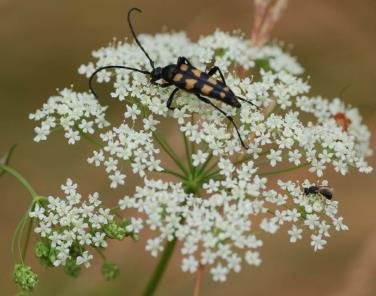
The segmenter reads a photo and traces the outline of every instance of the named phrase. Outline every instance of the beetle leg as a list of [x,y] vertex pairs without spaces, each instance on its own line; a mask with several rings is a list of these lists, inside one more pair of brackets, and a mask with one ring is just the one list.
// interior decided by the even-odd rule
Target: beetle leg
[[241,97],[237,96],[235,97],[241,101],[245,102],[257,108],[257,110],[260,110],[260,107],[253,103]]
[[228,115],[221,109],[215,105],[208,99],[198,94],[195,95],[199,98],[197,99],[199,99],[205,103],[209,104],[225,116],[231,122],[234,127],[236,131],[242,146],[246,149],[248,149],[248,148],[243,141],[237,126],[232,116]]
[[212,76],[217,72],[219,72],[221,78],[223,83],[227,86],[224,76],[219,67],[215,66],[209,70],[207,74],[210,76]]
[[183,56],[179,57],[178,56],[177,65],[178,67],[183,64],[187,64],[191,67],[193,67],[193,66],[190,62],[186,57],[181,57]]
[[164,83],[158,83],[154,81],[151,81],[152,84],[163,88],[171,86],[172,84],[168,82]]
[[176,108],[172,107],[171,107],[173,99],[174,99],[174,96],[179,89],[180,88],[175,88],[171,94],[170,95],[167,102],[167,108],[171,110],[173,110]]

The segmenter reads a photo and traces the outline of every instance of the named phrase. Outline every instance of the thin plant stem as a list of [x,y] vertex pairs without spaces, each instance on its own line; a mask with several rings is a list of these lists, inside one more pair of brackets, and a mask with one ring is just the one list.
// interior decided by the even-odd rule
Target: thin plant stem
[[197,271],[196,275],[196,279],[195,284],[193,296],[200,296],[201,289],[204,277],[205,269],[205,265],[200,264]]
[[85,133],[80,129],[78,127],[78,130],[81,136],[93,144],[100,147],[101,148],[103,148],[105,145],[96,139]]
[[172,148],[171,148],[167,142],[160,137],[159,136],[157,133],[154,133],[155,138],[162,148],[171,158],[175,162],[185,175],[188,175],[188,171],[185,167],[183,163],[179,158]]
[[20,258],[22,263],[24,263],[23,250],[21,250],[21,246],[22,236],[24,229],[26,223],[28,218],[30,207],[26,213],[25,213],[20,222],[20,227],[18,232],[17,243],[17,247]]
[[[206,171],[207,172],[203,172],[203,174],[207,174],[210,173],[213,169],[217,167],[218,163],[215,163],[211,165]],[[219,173],[219,170],[217,170],[217,171],[212,174],[216,173]]]
[[[150,296],[154,295],[159,283],[160,282],[166,268],[173,254],[173,252],[178,241],[176,237],[173,240],[168,242],[165,246],[164,250],[154,271],[142,295],[145,296]],[[197,191],[193,190],[185,189],[185,191],[190,193],[194,193]],[[187,175],[187,179],[192,177],[193,176]]]
[[16,178],[28,191],[31,194],[32,198],[36,198],[37,197],[37,193],[36,192],[27,180],[17,171],[13,168],[4,164],[1,164],[0,162],[0,168],[4,170]]
[[106,257],[100,249],[96,248],[95,249],[100,256],[103,260],[104,261],[106,261]]
[[177,238],[174,238],[173,240],[167,243],[159,261],[158,264],[155,269],[152,276],[149,281],[142,295],[145,296],[150,296],[154,295],[158,285],[169,262],[171,258],[177,242]]
[[205,171],[205,169],[208,165],[213,157],[213,154],[210,154],[205,162],[197,173],[198,177],[199,176]]
[[23,260],[26,261],[27,250],[30,239],[31,234],[32,230],[33,223],[33,219],[29,219],[26,235],[25,242],[24,241],[24,246],[23,250],[22,255]]
[[274,175],[278,174],[292,171],[305,167],[309,165],[308,161],[307,163],[304,163],[298,166],[290,167],[278,170],[271,171],[258,173],[259,176],[263,176]]
[[184,180],[186,179],[186,177],[178,173],[168,169],[164,168],[163,169],[162,171],[158,171],[156,172],[163,173],[175,176],[180,178]]
[[[22,232],[21,229],[22,223],[25,218],[25,214],[21,219],[17,225],[14,233],[12,237],[11,244],[11,251],[12,257],[14,262],[16,262],[16,254],[15,256],[16,249],[18,245],[15,243],[19,241],[19,236]],[[22,258],[21,259],[22,261]]]
[[192,162],[191,155],[189,149],[188,141],[186,135],[183,133],[182,133],[184,141],[184,143],[185,151],[189,167],[190,171],[193,172],[194,168]]

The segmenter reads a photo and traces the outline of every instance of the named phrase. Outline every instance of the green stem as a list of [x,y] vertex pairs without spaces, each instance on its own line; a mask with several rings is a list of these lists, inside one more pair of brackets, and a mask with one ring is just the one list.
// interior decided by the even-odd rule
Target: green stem
[[[154,295],[159,283],[160,282],[169,262],[172,256],[177,242],[176,236],[173,240],[168,242],[165,246],[165,248],[153,273],[142,295],[146,296],[150,296]],[[189,188],[185,187],[185,192],[190,193],[196,193],[198,189],[197,187],[191,187]],[[189,174],[186,175],[186,180],[190,180],[196,176]],[[180,222],[183,223],[185,222]]]
[[304,163],[298,166],[291,167],[278,170],[271,171],[258,173],[259,176],[263,176],[274,175],[278,174],[292,171],[305,167],[309,165],[308,161],[307,163]]
[[27,180],[17,171],[11,167],[0,163],[0,168],[4,170],[16,178],[28,191],[31,194],[32,198],[36,198],[37,197],[37,193],[36,192]]
[[193,172],[194,167],[193,166],[191,156],[189,149],[188,142],[186,135],[183,133],[182,133],[184,141],[185,152],[186,154],[187,160],[189,167],[190,172]]
[[[13,249],[13,248],[17,248],[20,258],[21,262],[23,263],[24,261],[23,250],[21,250],[21,246],[22,238],[23,233],[26,222],[28,220],[29,216],[30,206],[23,216],[17,227],[15,235],[16,242],[12,240],[12,251]],[[17,243],[17,246],[14,244]],[[14,254],[13,250],[12,253],[13,254]]]
[[26,236],[23,250],[22,255],[23,260],[26,261],[26,257],[28,245],[29,243],[32,230],[33,223],[33,219],[29,219],[29,223],[28,224]]
[[161,279],[169,261],[170,261],[172,255],[177,242],[176,238],[173,239],[173,240],[167,243],[164,250],[151,278],[148,283],[144,292],[142,295],[146,296],[150,296],[154,295],[158,285]]
[[180,174],[168,169],[164,168],[163,169],[162,171],[158,171],[159,173],[163,173],[175,176],[180,178],[184,180],[186,179],[186,177]]
[[210,154],[207,159],[205,163],[202,166],[197,173],[197,176],[201,176],[202,174],[205,170],[208,165],[213,157],[213,154]]
[[104,261],[106,261],[106,257],[103,253],[99,248],[95,248],[95,249],[102,259]]
[[185,175],[188,175],[188,171],[185,167],[183,163],[175,152],[164,139],[163,139],[156,133],[154,133],[155,138],[165,152],[170,156],[182,171]]
[[77,129],[82,137],[84,138],[93,144],[99,146],[101,148],[103,148],[105,145],[89,135],[89,134],[84,133],[81,129],[77,128]]

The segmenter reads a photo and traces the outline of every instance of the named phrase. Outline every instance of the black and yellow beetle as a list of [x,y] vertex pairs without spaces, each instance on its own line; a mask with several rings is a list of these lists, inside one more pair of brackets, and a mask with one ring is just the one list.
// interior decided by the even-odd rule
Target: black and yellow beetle
[[[171,64],[164,67],[155,67],[154,63],[139,41],[136,35],[129,17],[133,11],[142,12],[137,8],[131,8],[128,13],[128,23],[133,36],[136,42],[148,59],[152,68],[151,72],[130,67],[118,65],[112,65],[100,67],[93,72],[89,80],[89,88],[96,97],[92,87],[92,80],[99,71],[115,68],[125,69],[142,73],[146,75],[150,75],[150,83],[163,87],[176,86],[167,100],[167,107],[172,110],[175,108],[171,107],[175,94],[180,90],[195,94],[198,99],[205,103],[210,105],[220,112],[230,120],[236,130],[240,141],[243,147],[247,149],[247,147],[243,141],[236,124],[231,116],[211,102],[208,98],[212,98],[237,108],[241,107],[239,100],[246,102],[258,108],[252,103],[234,94],[232,90],[227,85],[225,79],[220,69],[216,65],[206,73],[199,70],[192,65],[186,57],[179,57],[176,64]],[[221,81],[212,77],[217,71],[220,75]],[[158,80],[164,80],[164,83],[157,83]]]

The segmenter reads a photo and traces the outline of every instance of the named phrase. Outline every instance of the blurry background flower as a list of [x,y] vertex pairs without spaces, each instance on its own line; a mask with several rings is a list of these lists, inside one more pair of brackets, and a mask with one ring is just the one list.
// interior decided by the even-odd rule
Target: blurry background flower
[[[359,55],[361,54],[356,54],[358,49],[360,52],[360,46],[363,46],[362,53],[365,52],[365,53],[370,52],[372,51],[363,48],[370,48],[373,46],[371,42],[372,42],[372,34],[370,38],[361,39],[367,32],[371,26],[367,25],[368,26],[364,25],[365,30],[360,30],[361,34],[357,34],[357,30],[364,24],[365,24],[367,19],[366,17],[362,17],[362,21],[356,22],[350,20],[357,19],[357,15],[353,14],[354,13],[353,9],[345,10],[349,7],[346,4],[342,2],[336,5],[332,4],[318,4],[315,2],[311,8],[310,4],[305,4],[307,10],[305,10],[301,7],[296,6],[292,5],[291,8],[293,10],[288,10],[286,19],[281,22],[280,28],[277,28],[275,35],[282,39],[290,41],[295,44],[296,48],[293,52],[295,55],[299,56],[299,59],[304,65],[308,70],[307,72],[312,75],[312,80],[311,78],[312,83],[317,85],[322,78],[322,86],[314,88],[321,93],[326,94],[330,96],[336,96],[341,90],[345,85],[344,81],[349,82],[357,84],[356,85],[347,90],[345,93],[346,100],[349,101],[352,96],[357,99],[352,103],[355,105],[363,105],[367,103],[367,97],[371,98],[371,94],[370,90],[367,94],[367,83],[369,83],[371,75],[366,71],[373,72],[371,65],[371,59],[365,54]],[[323,262],[317,263],[319,259],[317,258],[323,258],[323,257],[318,257],[316,253],[315,256],[309,257],[308,258],[312,258],[312,260],[315,260],[315,264],[307,258],[308,255],[305,256],[305,264],[310,264],[311,271],[317,268],[317,272],[313,274],[317,274],[317,279],[316,277],[312,279],[304,285],[302,284],[305,288],[310,287],[312,291],[318,291],[318,289],[326,289],[331,282],[329,279],[336,276],[337,273],[333,271],[339,264],[334,264],[333,260],[343,252],[346,254],[345,258],[351,254],[346,246],[350,246],[350,251],[354,252],[357,245],[356,244],[359,239],[361,235],[367,233],[368,226],[367,225],[368,221],[364,218],[365,220],[359,218],[359,213],[361,210],[362,216],[366,217],[367,213],[371,214],[365,205],[372,202],[366,198],[363,191],[368,186],[361,186],[371,179],[363,177],[357,181],[358,184],[356,192],[351,192],[351,196],[348,192],[342,191],[341,187],[346,189],[346,186],[341,186],[342,182],[335,184],[331,183],[331,184],[336,186],[336,196],[341,197],[341,202],[345,209],[346,214],[343,214],[347,217],[353,215],[354,208],[359,207],[357,211],[356,210],[356,215],[357,219],[352,220],[351,224],[359,225],[362,226],[361,231],[356,228],[354,229],[352,225],[350,225],[352,229],[352,235],[348,231],[343,238],[344,240],[349,239],[345,236],[354,236],[358,239],[346,242],[344,247],[340,248],[329,245],[327,247],[332,251],[324,251],[330,253],[324,253],[324,255],[320,255],[325,257],[324,263],[326,264],[326,268],[322,268],[323,266]],[[47,144],[43,144],[43,146],[35,146],[35,148],[31,147],[27,153],[31,156],[36,155],[36,151],[43,149],[44,152],[43,159],[40,160],[40,167],[46,166],[45,173],[41,170],[40,175],[30,178],[35,182],[33,183],[38,183],[40,178],[40,188],[45,188],[47,192],[53,192],[56,188],[56,184],[59,184],[67,175],[71,176],[75,178],[76,177],[80,179],[79,183],[86,182],[85,178],[90,177],[91,179],[95,177],[97,181],[99,180],[98,175],[102,176],[102,179],[105,180],[105,176],[100,174],[100,170],[95,170],[91,167],[87,167],[85,163],[79,161],[86,156],[91,149],[89,145],[82,143],[82,147],[88,147],[87,151],[79,152],[72,152],[73,150],[68,148],[64,148],[58,152],[56,150],[57,144],[63,144],[58,138],[60,137],[52,137],[51,139],[52,141]],[[81,52],[82,49],[80,47],[84,48],[85,45],[86,50],[82,52],[82,55],[75,60],[68,57],[67,60],[69,60],[68,69],[64,72],[65,67],[57,66],[56,60],[49,60],[49,57],[45,55],[43,56],[44,60],[49,61],[46,64],[50,67],[57,67],[55,73],[61,73],[63,77],[57,75],[55,76],[50,74],[50,70],[47,76],[43,76],[43,71],[34,73],[34,75],[37,79],[31,84],[27,84],[27,78],[25,83],[21,83],[19,78],[20,73],[24,73],[24,74],[28,75],[22,67],[18,68],[17,72],[14,72],[14,77],[17,77],[17,80],[15,80],[15,85],[20,85],[20,83],[25,86],[25,88],[29,90],[33,90],[33,87],[40,85],[40,82],[43,81],[43,87],[44,93],[38,92],[41,99],[32,106],[28,106],[23,104],[19,107],[24,109],[20,109],[25,111],[24,115],[33,109],[39,108],[41,104],[50,94],[54,93],[53,89],[58,85],[64,86],[69,85],[70,82],[74,81],[78,81],[78,79],[72,76],[72,69],[75,69],[78,64],[83,61],[87,59],[88,53],[91,49],[103,44],[108,40],[108,36],[111,35],[121,36],[125,34],[124,31],[126,30],[120,31],[113,31],[109,33],[109,28],[106,28],[106,30],[103,30],[103,36],[104,37],[99,37],[97,33],[101,30],[98,28],[104,27],[104,24],[109,24],[108,19],[106,23],[101,23],[101,20],[103,21],[103,13],[101,13],[102,20],[97,19],[93,25],[92,18],[90,18],[90,26],[87,32],[96,32],[95,37],[91,40],[93,41],[83,40],[79,48],[77,45],[77,49],[74,49],[74,52]],[[249,3],[244,2],[243,4],[239,1],[239,11],[235,11],[231,18],[232,12],[228,9],[224,9],[223,12],[216,10],[214,14],[212,10],[211,10],[213,6],[210,5],[210,3],[206,4],[198,3],[193,2],[192,11],[198,11],[195,9],[195,5],[202,7],[203,6],[208,5],[207,9],[204,8],[202,18],[196,13],[192,14],[196,17],[192,22],[192,24],[188,31],[192,32],[192,35],[198,35],[204,33],[208,33],[212,32],[215,27],[220,25],[221,28],[229,29],[234,28],[240,27],[244,28],[248,28],[248,22],[246,22],[249,18],[245,16],[242,19],[241,14],[243,13],[244,15],[246,10],[242,8],[248,7]],[[301,245],[295,253],[290,253],[291,250],[289,250],[285,253],[280,249],[276,252],[269,249],[270,254],[274,254],[277,256],[273,262],[271,262],[269,266],[275,270],[271,273],[266,271],[268,270],[268,266],[260,268],[265,268],[265,273],[269,274],[269,279],[272,275],[274,278],[283,279],[283,274],[289,274],[289,269],[291,273],[292,267],[284,263],[279,263],[281,259],[277,259],[281,257],[286,257],[286,253],[293,257],[298,256],[302,251],[305,255],[305,250],[309,251]],[[125,7],[123,3],[119,8],[117,12],[118,16],[113,14],[113,7],[109,8],[109,12],[111,9],[111,19],[116,22],[113,26],[117,30],[121,27],[125,27],[124,21],[121,21],[124,14],[128,7]],[[169,22],[168,22],[170,27],[179,28],[179,26],[184,26],[187,24],[188,20],[191,21],[192,13],[187,12],[187,18],[186,18],[180,14],[176,14],[176,19],[171,18]],[[50,175],[51,169],[51,165],[52,163],[54,168],[56,165],[56,154],[60,155],[62,152],[60,151],[65,151],[67,156],[71,157],[71,161],[64,161],[60,165],[58,170],[56,170],[56,177]],[[285,31],[290,25],[293,27],[297,27],[299,23],[300,28],[306,28],[302,32],[303,36],[301,35],[296,36],[297,39],[292,40],[292,38],[288,38],[281,32]],[[233,285],[237,285],[243,281],[246,276],[245,274],[242,276],[238,275],[231,278],[230,284],[226,284],[225,286],[218,289],[225,293],[227,287],[233,291]],[[349,50],[353,50],[352,51],[357,57],[357,59],[352,59],[352,63],[350,68],[346,68],[347,71],[339,71],[340,67],[344,67],[349,59],[347,57],[343,58],[342,54]],[[247,272],[252,273],[255,285],[254,288],[256,292],[261,288],[263,292],[269,294],[265,290],[265,285],[257,287],[257,285],[260,281],[260,277],[262,280],[263,272],[261,275],[257,273],[261,270],[257,270],[256,272],[249,271]],[[154,25],[156,23],[166,24],[165,18],[166,10],[162,10],[158,13],[155,13],[153,21]],[[322,21],[328,20],[328,23],[325,23],[325,26],[322,27],[314,28],[315,26],[304,25],[304,18],[307,18],[307,14],[311,17],[306,20],[316,23]],[[332,31],[336,31],[335,29],[338,24],[338,32],[335,34],[331,34],[330,41],[323,36],[323,32],[326,32],[327,27],[331,28]],[[147,30],[146,26],[147,22],[145,21],[146,17],[143,21],[138,20],[139,32],[147,31],[151,33],[152,29]],[[61,48],[67,48],[68,44],[72,44],[75,42],[68,42],[65,35],[63,40],[61,36],[65,34],[60,34],[59,33],[60,37],[56,38],[56,41],[59,42],[58,39],[62,40]],[[103,193],[103,189],[109,185],[107,181],[100,182],[102,181],[98,181],[99,182],[95,185],[99,187],[94,189]],[[325,11],[329,17],[329,12],[332,8],[335,13],[335,17],[333,21],[333,14],[326,20],[326,14],[323,15],[318,13],[312,15],[312,11]],[[153,4],[144,3],[143,10],[144,8],[145,13],[149,18],[153,15],[150,13],[148,13],[148,10],[156,10],[156,7],[148,7],[148,5],[155,5]],[[336,47],[336,54],[328,61],[323,59],[323,56],[330,57],[330,44]],[[126,253],[123,249],[123,244],[117,252],[121,253],[118,258],[124,258],[124,254],[132,251],[132,254],[137,254],[132,250],[133,246],[129,246],[130,250],[129,249]],[[37,90],[35,90],[33,95],[29,93],[25,98],[27,97],[27,101],[26,99],[25,102],[32,102],[30,97],[36,98]],[[144,262],[142,258],[134,260],[134,267],[136,263],[138,267],[144,268],[143,265],[144,263],[141,264],[140,262]],[[169,278],[166,279],[166,285],[171,289],[171,283],[167,280],[172,278],[174,273],[174,269],[172,268]],[[9,142],[10,143],[14,142],[14,134],[5,135],[4,142],[8,139],[10,139]],[[33,43],[26,38],[22,38],[22,42],[23,46],[26,46]],[[87,192],[88,193],[93,190],[93,186],[92,182],[82,188],[86,188]],[[24,135],[26,137],[31,135],[31,127],[29,127],[29,130],[25,130]],[[55,9],[47,5],[46,7],[52,9],[52,13],[49,12],[50,15],[57,15],[58,12],[54,13]],[[25,161],[21,160],[16,160],[16,164],[19,164],[20,167],[22,167],[21,162],[28,163],[26,159]],[[41,42],[48,42],[48,40],[55,40],[46,38],[46,34],[45,33]],[[116,116],[116,109],[111,109],[110,107],[111,116]],[[9,67],[8,76],[12,78],[12,68]],[[55,56],[60,58],[65,55],[55,52]],[[67,24],[65,20],[62,20],[64,31],[66,28]],[[281,275],[275,275],[278,271],[278,265],[282,271]],[[292,285],[290,289],[294,289],[298,290],[300,286]],[[123,108],[119,108],[119,117],[121,117],[123,112]],[[315,29],[318,35],[314,35],[314,32],[310,31],[310,27]],[[341,242],[341,238],[333,238],[333,241],[337,242]],[[86,81],[83,80],[83,84],[82,90],[86,89]],[[50,179],[49,184],[44,184],[47,182],[43,182],[42,179]],[[314,285],[313,282],[318,281],[320,279],[321,285]],[[307,35],[311,37],[307,40],[303,41],[303,37]],[[38,56],[34,52],[30,57],[34,59]],[[321,278],[318,278],[320,276],[328,280],[326,282],[322,282]],[[60,15],[63,15],[62,10],[64,14],[64,9],[59,8]],[[10,96],[12,90],[11,89],[6,94],[9,98]],[[86,170],[86,176],[82,178],[82,172]],[[93,270],[93,274],[88,273],[87,277],[92,277],[95,272]],[[56,26],[51,34],[52,37],[56,32]],[[78,24],[82,24],[82,16],[77,23]],[[134,283],[135,291],[137,291],[137,283],[138,282]],[[364,9],[364,15],[366,16],[368,11],[369,10]],[[23,89],[16,90],[17,89],[13,90],[13,97],[15,91],[19,92]],[[17,189],[12,188],[16,186],[11,186],[12,190],[17,193]],[[146,271],[150,273],[150,268],[145,267]],[[12,34],[12,38],[14,38],[18,36],[17,34]],[[35,165],[33,158],[29,163]],[[363,77],[361,80],[357,80],[357,76]],[[351,206],[345,205],[347,202],[351,202]],[[70,55],[69,51],[65,50],[65,54]],[[7,119],[8,114],[4,114],[4,119]],[[369,113],[366,112],[366,118],[369,118]],[[34,168],[30,168],[30,172],[34,172]],[[350,11],[349,15],[346,16],[346,11]],[[201,25],[207,21],[207,26]],[[359,75],[353,73],[364,73],[363,75]],[[8,104],[8,101],[1,101],[5,104]],[[209,15],[211,19],[210,18],[208,22],[206,19]],[[320,64],[319,61],[323,61],[324,60],[324,64]],[[120,192],[119,193],[114,200],[118,199]],[[48,149],[50,146],[52,147],[49,153]],[[299,280],[305,280],[305,277],[301,276],[303,277]],[[364,62],[365,61],[369,62],[369,66]],[[76,163],[73,168],[71,163]],[[342,258],[341,263],[343,260],[344,254],[340,257]],[[340,39],[343,33],[344,39]],[[61,280],[61,276],[57,276],[58,279]],[[291,258],[289,258],[288,262],[291,263]],[[22,118],[19,124],[21,125],[23,118]],[[143,282],[140,282],[139,285],[143,285]],[[119,283],[119,287],[122,286],[122,283]],[[173,3],[168,3],[168,5],[173,5]],[[36,15],[36,11],[31,14]],[[340,17],[343,17],[343,21],[341,21]],[[159,29],[154,29],[154,31],[159,31]],[[18,134],[23,135],[23,131]],[[191,280],[191,278],[187,278],[187,281]],[[343,49],[347,50],[338,50],[338,48]],[[307,56],[308,57],[304,58],[306,52]],[[8,107],[9,111],[13,108]],[[353,178],[349,179],[343,179],[346,180],[352,180]],[[313,38],[312,36],[316,36],[318,38]],[[48,49],[47,51],[51,52],[51,49]],[[75,171],[76,169],[77,173],[71,173]],[[349,197],[346,200],[344,196]],[[178,283],[176,287],[178,289],[179,285]],[[97,41],[101,38],[104,38],[100,40],[102,41]],[[107,92],[103,91],[103,95]],[[355,202],[354,198],[357,198],[356,202]],[[140,256],[143,256],[142,253],[141,251]],[[129,266],[129,262],[127,262],[127,266]],[[29,12],[25,11],[26,15]],[[333,37],[336,39],[333,42]],[[336,72],[336,75],[331,74]],[[126,180],[127,183],[131,180]],[[217,273],[220,274],[220,269]],[[47,19],[48,17],[46,14],[45,16]],[[151,261],[146,260],[147,263]],[[16,14],[18,11],[13,12]],[[249,10],[247,10],[247,16]],[[74,24],[73,20],[71,24]],[[243,21],[245,23],[239,23]],[[46,30],[50,30],[47,27]],[[246,29],[242,30],[246,32]],[[316,41],[320,39],[320,42]],[[345,42],[351,42],[348,44]],[[73,48],[70,45],[69,48]],[[320,47],[314,47],[318,45]],[[18,59],[17,62],[21,62]],[[47,89],[45,87],[47,83]],[[122,106],[121,104],[116,106]],[[3,107],[2,110],[6,110]],[[13,195],[11,199],[14,199]],[[19,203],[18,199],[16,203]],[[367,207],[370,209],[373,207]],[[359,223],[365,223],[362,225]],[[117,260],[118,263],[121,260]],[[284,282],[287,280],[284,278]],[[287,287],[284,284],[283,287]],[[271,290],[274,287],[270,287]],[[41,43],[44,44],[49,44],[47,43]],[[249,257],[252,258],[251,254]],[[303,291],[307,292],[306,289]],[[243,10],[245,12],[240,12]],[[44,15],[42,11],[42,16]],[[21,26],[21,31],[23,28]],[[350,29],[350,34],[348,33]],[[89,33],[85,35],[90,35]],[[80,44],[76,42],[75,44]],[[274,238],[274,243],[276,240]],[[115,253],[114,257],[116,255],[116,251]],[[297,262],[296,260],[292,262]],[[342,200],[345,199],[345,202]],[[218,8],[218,4],[216,7]],[[372,102],[371,99],[369,101]],[[46,149],[42,148],[46,147]],[[151,262],[152,264],[155,262]],[[239,277],[239,279],[235,278]],[[42,291],[39,293],[43,293]],[[296,8],[296,15],[295,13]],[[314,40],[314,42],[311,41]],[[320,75],[317,74],[320,73]],[[352,197],[352,199],[349,198]]]

